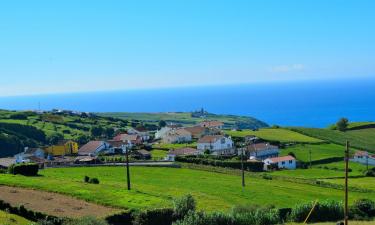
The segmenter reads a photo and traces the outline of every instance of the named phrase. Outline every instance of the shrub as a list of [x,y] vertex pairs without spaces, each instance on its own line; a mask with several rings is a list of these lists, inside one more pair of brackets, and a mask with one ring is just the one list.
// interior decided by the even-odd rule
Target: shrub
[[368,177],[375,177],[375,167],[371,169],[370,169],[366,171],[365,171],[364,175]]
[[350,208],[350,212],[349,215],[353,218],[351,219],[360,220],[368,219],[372,217],[375,217],[375,202],[371,200],[365,199],[359,199],[361,200],[357,200]]
[[272,176],[268,174],[263,174],[262,177],[263,179],[268,180],[272,180]]
[[90,178],[89,181],[89,183],[94,184],[99,184],[100,183],[98,178]]
[[15,175],[18,174],[20,174],[26,176],[37,176],[39,168],[39,167],[37,164],[33,163],[24,163],[20,164],[15,164],[11,165],[8,169],[8,172]]
[[88,176],[85,176],[84,178],[84,182],[87,183],[89,183],[90,179]]
[[159,209],[147,210],[136,213],[135,212],[134,218],[133,225],[171,225],[173,221],[173,218],[174,210],[169,208],[165,208],[163,209]]
[[188,194],[188,195],[183,196],[180,198],[178,198],[174,199],[174,214],[176,218],[181,219],[185,217],[190,211],[195,211],[196,207],[196,203],[192,195]]
[[[308,222],[316,222],[337,221],[343,219],[344,215],[342,202],[332,201],[325,201],[323,202],[319,202],[316,206],[309,219]],[[313,202],[309,202],[311,203],[297,205],[293,208],[291,213],[289,219],[294,222],[302,222],[306,219],[314,204]]]

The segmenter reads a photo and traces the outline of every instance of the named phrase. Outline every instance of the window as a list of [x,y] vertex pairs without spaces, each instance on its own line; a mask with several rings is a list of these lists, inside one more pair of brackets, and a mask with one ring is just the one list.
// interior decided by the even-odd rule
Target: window
[[292,164],[294,162],[291,160],[289,160],[289,164]]
[[222,138],[221,140],[221,144],[225,144],[226,140],[225,142],[225,138]]
[[282,165],[285,165],[285,161],[284,162],[283,160]]

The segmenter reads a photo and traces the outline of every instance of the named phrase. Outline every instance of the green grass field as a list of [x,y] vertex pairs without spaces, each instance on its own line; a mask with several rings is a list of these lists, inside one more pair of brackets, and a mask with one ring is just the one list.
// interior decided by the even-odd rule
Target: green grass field
[[265,140],[270,141],[277,141],[287,143],[291,142],[298,143],[318,143],[322,142],[322,140],[304,135],[299,133],[295,132],[285,129],[280,128],[276,129],[270,128],[263,128],[265,129],[260,129],[257,131],[248,130],[238,131],[225,131],[226,134],[236,137],[244,137],[248,135],[254,135]]
[[368,151],[375,152],[375,128],[364,129],[356,130],[352,130],[344,132],[333,130],[328,129],[308,128],[295,127],[290,129],[294,131],[300,132],[302,134],[328,141],[332,143],[340,144],[341,145],[345,145],[346,141],[348,140],[353,148],[363,149]]
[[[349,173],[352,176],[361,176],[366,169],[366,166],[359,163],[351,162],[349,162],[349,168],[353,171]],[[344,171],[345,167],[345,165],[344,161],[340,162],[337,162],[325,164],[317,165],[316,165],[312,167],[319,168],[327,168],[331,170],[335,170]],[[369,168],[372,168],[370,165]]]
[[[140,209],[171,206],[171,200],[175,197],[190,193],[195,197],[198,203],[198,208],[210,211],[215,210],[229,210],[234,204],[245,204],[274,205],[278,207],[290,207],[297,203],[311,201],[317,199],[330,199],[341,200],[343,195],[342,191],[333,189],[279,180],[267,180],[255,177],[249,174],[246,177],[246,188],[242,191],[241,184],[241,176],[232,174],[218,173],[188,169],[165,168],[131,167],[132,192],[127,191],[123,167],[92,167],[90,168],[71,168],[49,169],[40,171],[41,177],[27,177],[4,174],[0,176],[0,184],[26,187],[62,193],[86,200],[116,207]],[[375,200],[375,193],[366,193],[352,192],[350,196],[350,202],[360,198],[369,198]],[[85,175],[99,178],[101,184],[97,185],[83,183],[83,179]]]
[[152,156],[152,160],[161,160],[165,158],[168,152],[169,151],[163,150],[155,149],[151,151],[150,152]]
[[[349,181],[349,186],[360,188],[369,189],[375,191],[375,178],[373,177],[361,177],[359,178],[350,178]],[[344,179],[323,179],[323,181],[336,184],[344,185]]]
[[[288,155],[288,153],[293,152],[296,156],[297,160],[307,162],[311,161],[310,160],[310,150],[311,152],[311,160],[314,161],[329,158],[336,157],[340,157],[340,156],[344,157],[344,153],[345,147],[340,145],[334,144],[298,144],[290,147],[284,148],[286,149],[281,149],[281,156]],[[351,153],[354,153],[355,149],[352,149]]]
[[29,225],[34,224],[30,221],[29,221],[22,217],[12,214],[10,214],[6,212],[0,210],[0,224],[3,225]]

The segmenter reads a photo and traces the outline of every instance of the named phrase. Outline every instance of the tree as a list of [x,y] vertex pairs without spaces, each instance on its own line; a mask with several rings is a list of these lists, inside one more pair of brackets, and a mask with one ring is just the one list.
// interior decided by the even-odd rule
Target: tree
[[64,139],[64,138],[63,134],[59,133],[53,133],[47,136],[47,141],[50,145],[54,145],[58,143],[59,141]]
[[159,127],[161,128],[166,126],[167,124],[164,120],[160,120],[159,123]]
[[95,127],[92,127],[90,131],[92,136],[94,137],[98,137],[102,136],[103,132],[104,134],[104,130],[103,128],[98,126],[93,126]]
[[341,118],[336,124],[338,130],[341,131],[346,131],[348,126],[349,120],[346,118]]
[[113,128],[106,128],[105,130],[105,134],[108,139],[113,138],[115,131]]
[[79,135],[76,139],[77,143],[81,145],[83,144],[87,144],[85,143],[89,142],[90,138],[86,135],[83,134]]

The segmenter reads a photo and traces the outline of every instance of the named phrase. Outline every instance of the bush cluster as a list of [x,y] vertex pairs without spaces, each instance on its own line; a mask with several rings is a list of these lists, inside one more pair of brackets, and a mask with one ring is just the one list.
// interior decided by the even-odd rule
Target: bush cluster
[[95,184],[99,184],[100,182],[98,178],[91,178],[87,176],[84,177],[84,182],[87,183]]
[[[344,218],[343,204],[342,202],[332,201],[324,201],[322,202],[318,202],[315,207],[315,208],[310,216],[308,222],[319,222],[336,221],[340,220]],[[303,222],[307,217],[313,207],[314,203],[315,202],[309,202],[311,203],[297,205],[293,208],[291,213],[289,217],[289,220],[295,222]]]
[[38,174],[39,167],[37,164],[33,163],[24,163],[20,164],[13,164],[8,168],[8,172],[15,175],[18,174],[26,176],[37,176]]
[[368,177],[375,177],[375,167],[373,168],[366,171],[365,170],[365,174],[364,175]]
[[14,207],[7,203],[1,200],[0,201],[0,210],[10,212],[8,213],[14,214],[35,222],[38,221],[45,221],[49,223],[54,225],[58,225],[62,224],[63,221],[64,220],[53,216],[48,216],[44,214],[39,212],[35,212],[27,209],[22,205],[18,207]]
[[[184,157],[176,157],[176,161],[181,162],[191,163],[198,164],[214,166],[221,167],[237,169],[241,169],[241,162],[239,161],[228,161],[218,160],[207,158],[203,158],[196,156],[186,156]],[[255,172],[262,172],[263,170],[263,162],[244,162],[244,166],[245,170]]]
[[350,212],[349,214],[352,219],[357,220],[368,220],[373,217],[375,217],[375,202],[371,200],[365,199],[359,199],[361,200],[357,200],[350,208]]

